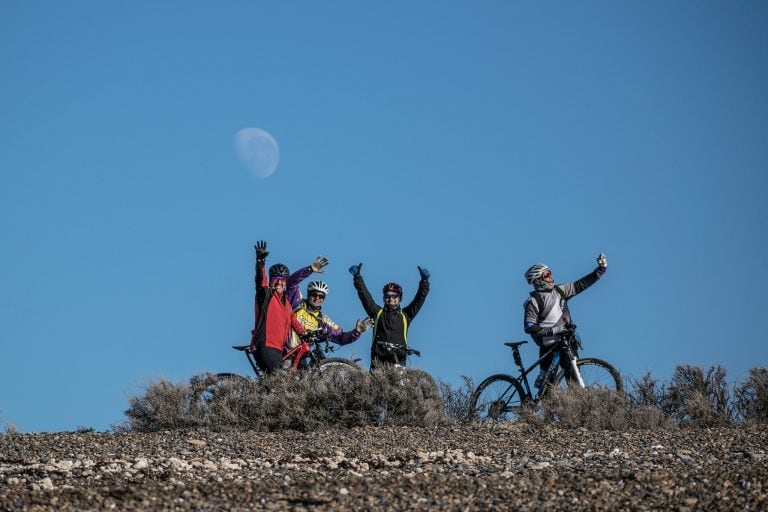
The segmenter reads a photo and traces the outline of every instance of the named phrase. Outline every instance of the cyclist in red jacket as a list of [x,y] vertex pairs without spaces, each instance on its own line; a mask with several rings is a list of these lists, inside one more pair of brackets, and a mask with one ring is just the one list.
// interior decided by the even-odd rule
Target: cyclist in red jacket
[[292,328],[300,335],[305,334],[305,330],[294,314],[292,305],[286,293],[287,281],[290,274],[288,268],[280,263],[271,266],[268,271],[269,277],[268,283],[264,278],[264,271],[266,259],[268,254],[266,241],[259,241],[254,247],[256,251],[256,307],[258,311],[255,328],[252,332],[251,346],[250,350],[255,353],[257,361],[268,373],[273,373],[284,365],[282,361],[283,348]]

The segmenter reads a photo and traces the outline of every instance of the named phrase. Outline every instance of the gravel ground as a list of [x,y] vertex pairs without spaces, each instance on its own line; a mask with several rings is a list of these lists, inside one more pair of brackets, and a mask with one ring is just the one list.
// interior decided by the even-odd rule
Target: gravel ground
[[768,510],[768,434],[764,428],[688,429],[656,431],[605,432],[503,424],[448,427],[433,429],[399,428],[365,428],[308,433],[214,432],[199,430],[146,434],[65,433],[0,435],[0,510],[473,510],[677,510]]

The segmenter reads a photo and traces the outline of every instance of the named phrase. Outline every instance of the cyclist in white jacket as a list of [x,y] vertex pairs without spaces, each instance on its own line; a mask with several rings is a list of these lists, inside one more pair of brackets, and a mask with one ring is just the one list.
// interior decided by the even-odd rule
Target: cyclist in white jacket
[[[567,332],[571,327],[573,322],[569,311],[567,301],[572,297],[592,286],[603,275],[607,268],[607,260],[604,254],[600,253],[597,258],[597,268],[589,274],[574,282],[559,284],[555,284],[551,269],[546,265],[541,263],[531,266],[524,275],[528,283],[533,285],[534,289],[524,304],[524,329],[533,339],[540,349],[540,357],[546,353],[556,342],[561,334]],[[540,363],[540,373],[536,381],[536,388],[541,387],[543,378],[551,364],[554,356],[551,354]],[[559,358],[566,373],[569,369],[565,367],[565,358]]]

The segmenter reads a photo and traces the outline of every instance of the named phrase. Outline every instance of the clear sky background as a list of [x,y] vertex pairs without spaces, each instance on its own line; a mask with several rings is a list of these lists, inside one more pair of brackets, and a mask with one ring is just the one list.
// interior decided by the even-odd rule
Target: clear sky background
[[[184,381],[202,371],[250,372],[244,357],[229,346],[248,342],[252,320],[254,241],[269,241],[270,263],[283,262],[293,270],[322,254],[331,260],[325,279],[332,288],[324,310],[346,329],[364,315],[346,268],[359,261],[375,298],[387,280],[402,283],[407,303],[417,288],[419,264],[432,271],[432,291],[410,330],[409,342],[424,355],[412,362],[450,384],[513,369],[505,341],[523,339],[522,305],[529,291],[522,274],[533,262],[547,262],[559,283],[590,273],[600,250],[608,256],[608,274],[570,304],[588,355],[610,360],[627,376],[669,379],[676,364],[723,365],[732,381],[743,378],[751,367],[768,365],[766,337],[768,178],[768,3],[760,1],[524,2],[511,1],[367,2],[354,1],[104,2],[29,1],[0,3],[0,427],[10,421],[22,431],[105,430],[122,421],[129,397],[155,378]],[[280,163],[272,176],[260,178],[237,157],[234,134],[250,126],[268,131],[279,144]],[[369,361],[370,333],[339,353]],[[531,363],[537,351],[531,343],[522,354]]]

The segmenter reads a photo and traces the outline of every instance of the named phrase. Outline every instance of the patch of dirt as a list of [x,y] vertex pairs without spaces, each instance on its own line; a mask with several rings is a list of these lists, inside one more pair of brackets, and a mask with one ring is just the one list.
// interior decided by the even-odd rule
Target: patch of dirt
[[768,433],[762,428],[681,429],[624,432],[572,430],[517,424],[500,424],[433,428],[364,428],[307,433],[218,432],[195,430],[148,434],[68,433],[0,435],[0,510],[383,510],[665,510],[688,511],[717,510],[768,510]]

